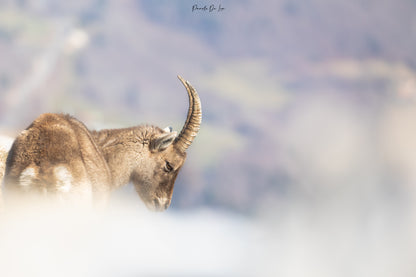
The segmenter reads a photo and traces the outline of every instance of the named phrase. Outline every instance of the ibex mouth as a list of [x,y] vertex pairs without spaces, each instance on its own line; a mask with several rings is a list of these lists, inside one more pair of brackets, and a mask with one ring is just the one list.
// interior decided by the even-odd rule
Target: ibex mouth
[[170,205],[170,200],[166,198],[155,198],[150,202],[146,202],[146,205],[149,210],[156,212],[160,212],[166,210]]

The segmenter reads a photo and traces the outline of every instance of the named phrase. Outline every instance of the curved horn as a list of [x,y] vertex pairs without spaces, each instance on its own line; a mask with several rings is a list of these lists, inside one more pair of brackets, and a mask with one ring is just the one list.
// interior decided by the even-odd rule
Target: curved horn
[[198,94],[189,82],[184,80],[181,76],[177,75],[179,79],[185,87],[188,93],[189,99],[189,107],[186,121],[179,135],[175,140],[175,146],[184,152],[191,144],[196,135],[199,130],[202,119],[201,103]]

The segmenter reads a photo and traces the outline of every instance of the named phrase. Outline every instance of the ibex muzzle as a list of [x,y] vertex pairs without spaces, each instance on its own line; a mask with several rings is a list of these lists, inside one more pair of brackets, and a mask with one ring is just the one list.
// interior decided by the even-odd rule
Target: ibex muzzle
[[186,158],[186,151],[194,139],[200,127],[202,117],[200,100],[197,93],[190,83],[178,76],[188,92],[189,100],[189,108],[186,121],[179,135],[169,128],[163,130],[155,126],[145,125],[130,128],[94,131],[88,130],[83,123],[68,115],[56,114],[42,114],[25,130],[16,138],[7,158],[4,185],[6,191],[18,196],[22,194],[37,193],[62,197],[89,198],[97,202],[105,201],[110,191],[132,181],[137,192],[148,208],[152,210],[161,211],[170,206],[175,179]]

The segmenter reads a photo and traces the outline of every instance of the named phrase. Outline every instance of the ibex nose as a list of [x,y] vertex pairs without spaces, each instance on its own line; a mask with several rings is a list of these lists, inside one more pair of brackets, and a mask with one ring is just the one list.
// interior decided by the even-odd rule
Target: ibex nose
[[163,211],[167,209],[169,207],[170,203],[170,199],[164,198],[156,198],[152,200],[152,205],[151,209],[154,211]]

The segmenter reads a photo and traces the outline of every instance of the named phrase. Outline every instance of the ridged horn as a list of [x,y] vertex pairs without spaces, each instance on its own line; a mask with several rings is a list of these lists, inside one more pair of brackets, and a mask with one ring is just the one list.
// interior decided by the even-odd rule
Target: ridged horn
[[184,80],[181,76],[177,75],[179,79],[185,87],[187,91],[189,99],[189,107],[186,121],[180,133],[175,140],[175,146],[179,148],[181,151],[185,152],[187,148],[191,145],[199,130],[202,119],[201,103],[198,94],[189,82]]

